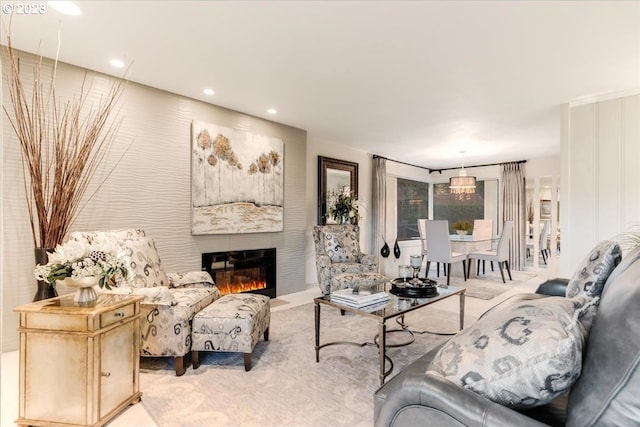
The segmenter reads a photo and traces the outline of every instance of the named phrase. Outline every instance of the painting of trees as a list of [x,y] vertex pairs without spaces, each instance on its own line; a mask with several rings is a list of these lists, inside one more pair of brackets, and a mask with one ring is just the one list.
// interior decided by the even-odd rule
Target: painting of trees
[[[194,211],[192,233],[199,234],[239,232],[278,231],[282,230],[283,204],[283,141],[276,138],[228,128],[217,125],[194,121],[192,127],[192,202]],[[249,164],[246,171],[242,164]]]

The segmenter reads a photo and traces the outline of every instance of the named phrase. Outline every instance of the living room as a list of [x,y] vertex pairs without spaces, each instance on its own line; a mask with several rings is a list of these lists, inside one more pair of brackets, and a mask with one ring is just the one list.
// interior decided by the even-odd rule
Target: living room
[[[317,223],[317,157],[322,156],[356,162],[359,166],[359,200],[370,211],[372,207],[372,154],[384,154],[391,159],[413,159],[402,149],[383,153],[362,147],[370,135],[358,136],[354,144],[340,136],[320,135],[309,129],[286,125],[285,110],[274,116],[258,113],[258,107],[239,109],[232,102],[219,106],[216,100],[177,94],[155,86],[152,81],[128,83],[120,101],[118,113],[122,120],[116,143],[101,172],[104,176],[118,163],[104,184],[82,211],[72,231],[141,228],[156,242],[163,266],[169,272],[201,270],[201,253],[273,247],[277,250],[278,297],[318,288],[311,227]],[[630,2],[629,10],[609,10],[610,18],[593,18],[599,13],[595,5],[589,13],[589,24],[595,26],[599,19],[607,22],[607,30],[619,26],[630,31],[629,36],[619,37],[627,44],[613,57],[627,59],[609,67],[631,67],[630,73],[618,74],[606,93],[587,91],[578,95],[588,99],[565,98],[563,105],[544,106],[546,114],[552,113],[557,126],[554,154],[532,157],[519,155],[498,161],[526,160],[525,176],[539,184],[542,178],[550,177],[558,189],[562,215],[558,224],[562,230],[562,256],[554,258],[550,267],[542,273],[570,277],[588,248],[600,240],[614,236],[640,220],[640,198],[634,188],[640,173],[634,166],[639,154],[640,72],[637,30],[628,26],[627,17],[638,17],[637,2]],[[271,136],[284,141],[284,210],[283,231],[275,233],[192,235],[191,227],[191,127],[194,120]],[[2,261],[0,265],[2,297],[2,352],[15,351],[18,347],[18,317],[12,308],[30,302],[35,291],[32,239],[23,192],[20,156],[11,127],[3,116],[2,185]],[[434,183],[447,182],[459,169],[436,174],[411,166],[389,162],[388,175]],[[72,91],[87,69],[63,62],[59,64],[60,93]],[[401,242],[402,259],[381,259],[382,270],[392,275],[416,248],[416,242]],[[500,166],[471,169],[479,180],[500,178]],[[22,57],[22,66],[27,70],[36,60],[37,45],[32,45]],[[57,29],[49,27],[43,48],[55,50]],[[461,162],[456,146],[441,167],[457,167]],[[371,233],[361,232],[361,245],[368,252],[374,251]],[[95,86],[101,89],[109,85],[109,78],[98,73]],[[621,45],[596,46],[593,38],[588,40],[597,52],[612,50]],[[371,230],[371,216],[364,213],[361,224],[361,230]],[[61,27],[61,58],[67,48],[65,27]],[[17,45],[20,29],[17,17],[13,24]],[[423,166],[438,168],[435,155],[433,162],[425,159]],[[128,58],[134,64],[144,62],[143,58]],[[302,104],[290,108],[313,108]],[[483,159],[474,164],[494,163]],[[612,63],[608,54],[602,62]],[[384,119],[385,115],[377,115],[375,120]],[[185,43],[185,49],[197,49]]]

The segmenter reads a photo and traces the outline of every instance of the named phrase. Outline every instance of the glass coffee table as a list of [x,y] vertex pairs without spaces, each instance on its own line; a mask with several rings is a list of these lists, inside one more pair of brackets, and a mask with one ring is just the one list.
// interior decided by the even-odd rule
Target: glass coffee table
[[[465,288],[453,286],[449,286],[445,288],[438,288],[438,294],[432,297],[424,298],[403,297],[397,296],[387,291],[390,298],[387,302],[361,308],[356,308],[331,300],[330,295],[314,298],[315,308],[315,344],[316,362],[319,362],[319,353],[322,348],[330,345],[343,344],[357,345],[362,347],[368,344],[343,341],[331,342],[320,344],[320,328],[321,306],[325,305],[333,307],[345,312],[349,312],[359,315],[378,319],[378,332],[375,342],[379,349],[379,373],[380,385],[384,384],[385,379],[393,370],[393,362],[386,354],[387,345],[386,340],[387,331],[387,320],[394,318],[399,318],[402,329],[410,333],[403,321],[406,313],[426,307],[433,303],[457,295],[460,301],[459,320],[460,331],[464,328],[464,318]],[[386,359],[390,361],[390,368],[386,371],[385,366]],[[411,344],[412,340],[401,345]]]

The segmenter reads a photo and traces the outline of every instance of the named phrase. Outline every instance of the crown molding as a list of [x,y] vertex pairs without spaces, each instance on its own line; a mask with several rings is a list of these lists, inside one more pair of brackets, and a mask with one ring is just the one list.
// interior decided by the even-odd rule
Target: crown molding
[[640,88],[634,88],[621,91],[611,92],[601,94],[587,95],[576,98],[568,102],[570,108],[582,105],[606,101],[613,99],[636,95],[640,94]]

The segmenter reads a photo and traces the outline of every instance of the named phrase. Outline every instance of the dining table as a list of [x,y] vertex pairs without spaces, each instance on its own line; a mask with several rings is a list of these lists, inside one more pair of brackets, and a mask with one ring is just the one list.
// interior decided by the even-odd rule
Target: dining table
[[[500,236],[484,237],[481,238],[475,237],[471,234],[465,234],[463,235],[455,233],[457,234],[450,234],[449,239],[451,243],[451,251],[464,254],[468,254],[472,252],[483,250],[492,250],[494,242],[499,241]],[[452,266],[453,274],[462,276],[463,274],[462,269]],[[425,240],[426,237],[419,236],[411,238],[417,240]],[[474,271],[471,268],[470,271]]]
[[455,252],[467,254],[479,250],[491,250],[494,241],[497,242],[500,236],[479,238],[469,235],[451,234],[450,239],[452,251]]

